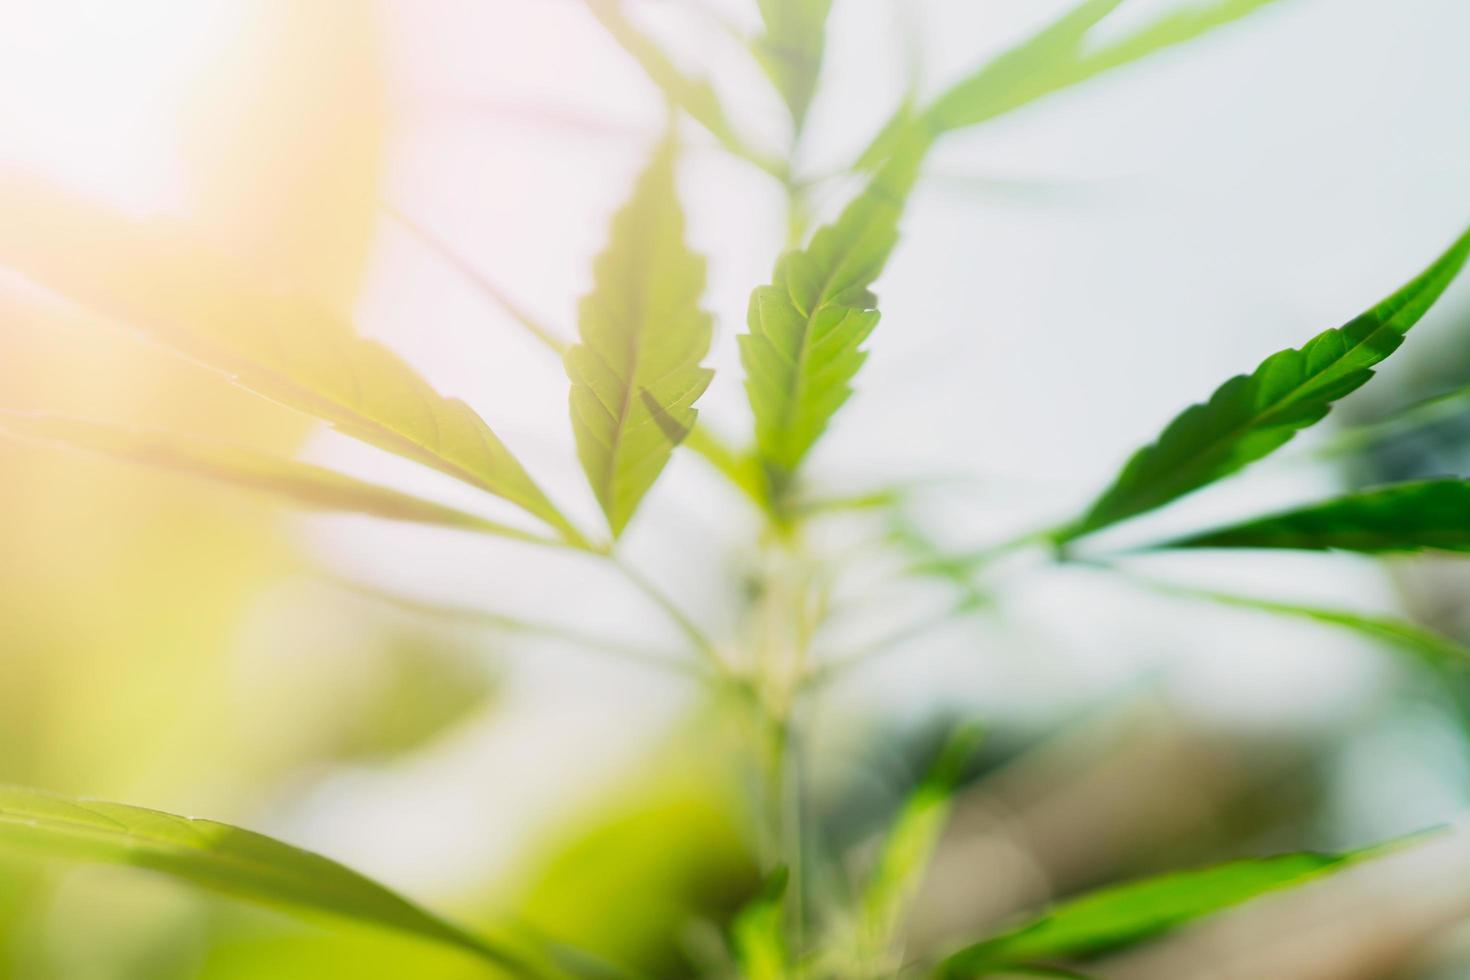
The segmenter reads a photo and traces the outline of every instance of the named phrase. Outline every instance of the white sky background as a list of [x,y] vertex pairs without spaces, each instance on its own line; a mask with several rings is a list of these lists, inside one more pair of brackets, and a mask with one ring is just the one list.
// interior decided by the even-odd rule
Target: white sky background
[[[1461,0],[1283,0],[1275,9],[944,142],[913,200],[898,251],[878,287],[884,314],[853,398],[810,463],[820,482],[841,490],[923,475],[978,478],[980,490],[945,494],[928,517],[957,546],[986,542],[1078,507],[1178,410],[1270,353],[1346,320],[1412,275],[1470,221],[1470,5]],[[526,305],[569,331],[607,225],[664,119],[657,93],[574,0],[384,0],[396,121],[386,197],[440,234]],[[959,627],[874,668],[843,690],[829,716],[914,715],[946,702],[1005,717],[1048,718],[1154,678],[1206,716],[1237,725],[1322,724],[1373,695],[1383,657],[1340,633],[1139,596],[1084,571],[1025,578],[1011,599],[1008,625]],[[517,658],[509,712],[412,768],[338,778],[292,819],[292,836],[408,886],[468,880],[512,854],[525,833],[659,734],[691,702],[678,682],[544,646]],[[405,353],[441,390],[467,398],[583,523],[595,526],[596,510],[574,460],[562,367],[402,230],[386,222],[358,323]],[[309,540],[325,560],[354,575],[414,593],[561,618],[674,647],[658,612],[585,560],[357,521],[312,522]],[[836,0],[826,72],[812,114],[805,164],[819,173],[861,147],[899,98],[904,30],[915,29],[929,92],[1070,4],[1032,0]],[[769,178],[723,155],[694,127],[682,184],[694,244],[708,255],[718,336],[706,417],[725,433],[748,431],[735,344],[751,287],[767,280],[785,232],[780,195]],[[681,452],[625,538],[631,555],[725,636],[738,557],[753,525],[736,498]],[[1209,556],[1156,564],[1201,582],[1328,603],[1386,605],[1389,592],[1370,564],[1349,558]],[[649,1],[646,22],[721,81],[740,124],[779,141],[779,105],[711,22],[681,0]],[[1191,501],[1160,521],[1192,524],[1330,490],[1319,474],[1265,464],[1251,479]],[[323,436],[312,457],[466,502],[433,474],[408,474],[376,453]],[[1384,816],[1346,790],[1362,823],[1444,816],[1432,787],[1411,781]],[[1464,283],[1415,333],[1455,329],[1470,305]],[[1375,770],[1405,766],[1411,745],[1360,753]],[[754,3],[710,0],[749,25]],[[1179,5],[1133,0],[1128,17]],[[94,153],[60,147],[56,159],[93,159]]]

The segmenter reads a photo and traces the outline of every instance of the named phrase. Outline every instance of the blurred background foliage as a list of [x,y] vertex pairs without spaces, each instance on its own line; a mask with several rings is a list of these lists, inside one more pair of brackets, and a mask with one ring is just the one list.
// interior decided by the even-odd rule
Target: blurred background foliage
[[[665,978],[731,970],[721,931],[760,886],[740,810],[745,796],[724,707],[634,683],[594,691],[537,730],[517,698],[554,684],[578,662],[517,676],[507,636],[385,608],[320,574],[338,540],[301,531],[276,504],[101,460],[0,441],[0,780],[257,825],[346,857],[477,924],[515,924]],[[1035,670],[1011,711],[922,688],[921,707],[878,721],[865,694],[834,710],[809,747],[811,820],[826,845],[813,888],[851,896],[874,863],[882,835],[956,723],[984,709],[989,736],[962,774],[950,822],[907,928],[913,945],[957,942],[1021,909],[1107,881],[1259,850],[1287,850],[1418,828],[1422,815],[1455,816],[1470,788],[1460,703],[1470,699],[1463,671],[1448,678],[1294,623],[1275,652],[1337,641],[1366,683],[1306,724],[1229,725],[1177,697],[1152,666],[1120,668],[1124,679],[1038,697],[1066,668],[1043,649],[1056,635],[1026,627],[1028,598],[960,593],[940,574],[922,597],[965,604],[954,645]],[[487,256],[518,249],[493,223],[526,231],[528,263],[549,246],[510,202],[457,198],[453,187],[414,184],[416,155],[443,149],[423,106],[402,95],[394,46],[414,41],[411,10],[362,2],[212,2],[223,22],[204,69],[174,81],[172,208],[243,263],[346,313],[377,297],[377,316],[410,314],[393,336],[400,346],[456,350],[427,321],[458,316],[447,285],[426,277],[408,305],[380,283],[383,264],[431,261],[384,240],[383,200],[407,185],[441,208],[450,230],[490,226]],[[0,976],[29,980],[473,978],[484,968],[458,955],[354,928],[314,929],[117,869],[68,869],[0,856]],[[171,429],[288,453],[313,445],[305,421],[15,282],[0,291],[0,402]],[[1359,486],[1470,467],[1470,397],[1404,414],[1417,401],[1470,384],[1463,298],[1431,341],[1419,342],[1340,421],[1378,434],[1326,454],[1327,482]],[[555,80],[536,75],[543,90],[523,103],[436,98],[456,126],[488,126],[506,147],[482,166],[486,184],[512,185],[534,167],[567,189],[566,254],[589,255],[615,190],[578,191],[589,164],[559,142],[525,151],[546,130],[632,150],[643,127],[559,103]],[[43,88],[100,43],[152,57],[144,35],[161,21],[107,16],[105,5],[21,3],[4,12],[8,40]],[[935,196],[1005,209],[1090,207],[1107,189],[1078,176],[967,174],[962,159],[936,165]],[[1470,643],[1465,571],[1454,560],[1389,563],[1393,602],[1418,622]],[[538,21],[505,0],[483,42],[495,76],[602,43],[593,32],[563,39],[577,7]],[[1325,976],[1459,977],[1455,941],[1412,942]],[[924,532],[960,544],[954,510],[976,504],[968,489],[943,484],[903,497],[908,558]],[[447,782],[500,784],[503,812],[472,796],[428,796],[468,807],[446,824],[411,802],[415,789]],[[444,833],[449,873],[414,874],[415,851],[371,865],[400,824],[404,835]],[[860,46],[863,17],[903,29],[922,14],[902,4],[839,3],[837,43]],[[1188,642],[1189,633],[1115,630],[1102,614],[1101,643],[1135,666],[1130,650]],[[621,699],[637,733],[621,755],[595,751],[598,728],[623,716],[582,706]],[[762,279],[771,249],[760,247],[736,264],[715,287],[735,293]],[[765,194],[704,160],[694,174],[736,202]],[[624,611],[591,603],[579,580],[545,602],[617,621]],[[410,801],[339,837],[332,821],[396,794]],[[711,35],[705,21],[672,3],[650,5],[661,28]],[[384,566],[458,568],[455,557],[407,558],[393,538],[370,560]],[[464,567],[477,584],[517,592],[515,566]],[[514,853],[454,859],[458,843],[478,830]],[[483,746],[498,725],[526,745],[512,765]],[[1247,630],[1257,612],[1210,610],[1211,630]],[[895,354],[875,400],[916,383]],[[542,785],[577,757],[578,794],[551,793]],[[930,201],[920,221],[945,250],[946,205]],[[1465,891],[1445,893],[1434,915],[1470,906]],[[537,753],[537,731],[562,730],[561,748]],[[1153,597],[1126,608],[1142,617],[1178,600]],[[1027,493],[1003,478],[986,485],[1000,499]],[[785,231],[773,217],[752,236],[777,241]],[[465,11],[450,4],[425,19],[451,23]],[[1325,33],[1331,4],[1305,4]],[[536,299],[555,313],[571,305],[545,291]],[[538,446],[536,411],[517,421]],[[702,502],[687,493],[678,502],[702,520]],[[1394,793],[1414,798],[1395,823]]]

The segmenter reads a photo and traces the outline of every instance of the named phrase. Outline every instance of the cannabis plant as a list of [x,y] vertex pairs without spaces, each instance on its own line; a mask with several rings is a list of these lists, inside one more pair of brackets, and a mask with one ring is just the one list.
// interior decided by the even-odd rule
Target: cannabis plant
[[[817,493],[808,458],[855,391],[871,343],[884,343],[875,285],[898,241],[906,203],[936,142],[1245,17],[1272,0],[1216,0],[1099,36],[1121,0],[1088,0],[928,100],[908,99],[840,175],[803,174],[794,162],[818,84],[831,0],[758,0],[762,31],[740,39],[787,109],[790,152],[773,155],[740,132],[715,87],[680,64],[615,0],[586,0],[586,7],[668,101],[669,123],[611,221],[571,338],[523,313],[499,286],[481,284],[566,369],[570,429],[584,475],[606,521],[594,528],[576,522],[468,403],[438,393],[401,357],[293,294],[254,280],[208,246],[162,225],[116,216],[44,182],[11,174],[1,179],[0,261],[40,287],[129,327],[248,391],[327,423],[339,432],[499,498],[504,515],[496,519],[293,459],[85,418],[10,411],[0,418],[6,434],[256,489],[317,510],[354,513],[483,535],[488,547],[553,549],[569,560],[601,563],[634,586],[687,642],[682,660],[627,649],[567,622],[530,624],[508,610],[483,614],[506,628],[548,630],[601,651],[636,656],[689,675],[740,718],[749,779],[745,814],[763,883],[725,923],[710,972],[753,979],[912,976],[1081,975],[1089,958],[1147,941],[1182,924],[1380,857],[1386,844],[1345,853],[1280,852],[1108,886],[950,947],[906,944],[906,920],[980,737],[975,725],[960,725],[895,817],[858,887],[840,901],[812,883],[830,847],[811,839],[795,748],[803,743],[807,698],[860,660],[888,653],[932,624],[921,621],[841,657],[816,657],[812,640],[831,615],[826,588],[838,559],[808,547],[816,525],[845,512],[891,521],[882,548],[903,558],[904,575],[942,580],[957,600],[945,620],[969,615],[1022,549],[1050,567],[1081,563],[1148,589],[1199,596],[1174,584],[1137,578],[1100,533],[1153,512],[1276,453],[1373,377],[1470,259],[1469,231],[1380,303],[1227,380],[1144,444],[1082,511],[971,553],[951,553],[903,529],[899,489],[837,497]],[[474,932],[329,859],[224,823],[13,787],[0,789],[0,843],[79,859],[138,866],[249,902],[384,928],[462,951],[492,973],[541,978],[637,976],[635,969],[508,924],[500,933]],[[685,145],[708,138],[776,183],[790,207],[790,246],[751,293],[739,344],[740,378],[717,378],[706,364],[717,310],[705,309],[706,261],[688,245],[677,182]],[[626,556],[621,541],[660,516],[655,486],[676,450],[699,456],[758,518],[760,563],[747,597],[729,597],[745,618],[728,636],[699,621]],[[1206,527],[1138,545],[1134,550],[1299,549],[1366,553],[1470,551],[1470,482],[1444,477],[1378,486],[1220,527]],[[1445,667],[1467,655],[1454,640],[1399,619],[1211,593],[1203,597],[1365,633]],[[751,422],[747,438],[730,438],[700,422],[698,404],[710,385],[743,385]],[[843,177],[855,190],[834,220],[808,229],[817,190]],[[199,297],[210,297],[211,317],[198,318]]]

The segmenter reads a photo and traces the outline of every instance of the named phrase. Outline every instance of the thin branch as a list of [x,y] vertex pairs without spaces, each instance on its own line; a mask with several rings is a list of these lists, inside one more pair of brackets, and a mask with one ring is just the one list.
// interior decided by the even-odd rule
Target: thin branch
[[398,222],[441,259],[453,268],[541,343],[560,356],[564,353],[570,344],[554,331],[527,312],[483,273],[471,265],[443,240],[390,203],[384,203],[383,207],[386,213]]
[[676,603],[654,583],[620,556],[609,553],[604,556],[624,577],[664,611],[672,622],[683,632],[717,675],[726,680],[734,680],[735,676],[729,664],[725,661],[712,641]]
[[920,618],[902,626],[866,646],[839,657],[812,669],[803,680],[803,689],[810,690],[824,686],[836,678],[860,666],[866,665],[901,649],[911,642],[955,620],[962,609],[954,605],[946,605],[942,610]]
[[674,656],[648,653],[644,648],[614,641],[557,624],[530,620],[476,607],[422,600],[329,575],[327,579],[335,586],[353,594],[414,614],[442,621],[450,621],[509,634],[533,636],[563,641],[591,651],[609,655],[650,667],[708,681],[712,679],[710,672],[703,664],[686,662]]

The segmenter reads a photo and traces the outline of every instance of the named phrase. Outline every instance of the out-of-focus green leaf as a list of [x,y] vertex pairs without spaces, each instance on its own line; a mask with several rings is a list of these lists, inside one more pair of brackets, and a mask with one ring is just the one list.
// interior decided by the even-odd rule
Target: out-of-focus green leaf
[[499,686],[493,674],[486,672],[479,650],[459,650],[447,645],[442,639],[409,635],[391,641],[381,681],[356,716],[349,718],[335,749],[342,758],[375,762],[423,749],[482,713],[492,701]]
[[42,852],[73,859],[141,867],[250,902],[339,916],[460,948],[510,972],[514,976],[538,975],[519,952],[470,934],[348,868],[312,853],[230,825],[113,803],[74,800],[26,788],[0,786],[0,845]]
[[1317,504],[1166,542],[1161,548],[1231,548],[1339,550],[1373,553],[1428,551],[1470,552],[1470,481],[1448,478],[1399,484],[1352,493]]
[[705,262],[684,242],[684,219],[675,184],[676,148],[671,138],[661,144],[624,207],[613,218],[608,246],[595,260],[593,289],[579,306],[580,343],[569,350],[564,360],[572,385],[570,402],[579,458],[615,536],[619,535],[679,444],[693,428],[698,413],[692,405],[707,388],[714,372],[700,366],[711,345],[711,317],[697,305],[705,286]]
[[87,451],[280,496],[300,505],[319,510],[364,514],[393,520],[436,525],[543,544],[559,542],[473,514],[295,460],[284,459],[233,446],[208,444],[169,434],[47,414],[0,411],[0,432],[27,440]]
[[679,108],[706,129],[730,153],[748,161],[768,172],[784,179],[786,169],[783,164],[749,145],[734,129],[715,90],[707,80],[694,78],[681,71],[653,39],[649,37],[628,19],[619,0],[584,0],[588,8],[617,43],[638,62],[644,72],[671,104]]
[[1125,0],[1085,0],[1031,37],[1002,53],[946,89],[922,115],[922,123],[942,132],[982,123],[1085,78],[1078,76],[1083,61],[1083,46],[1089,32],[1122,4]]
[[378,343],[358,337],[344,321],[290,293],[263,288],[240,277],[232,263],[201,242],[163,226],[135,222],[36,179],[8,173],[0,181],[0,208],[8,217],[0,229],[0,261],[73,301],[143,331],[150,338],[226,375],[256,393],[325,420],[348,435],[433,468],[514,503],[558,529],[570,542],[585,543],[483,420],[465,402],[440,395],[402,359]]
[[1221,0],[1191,9],[1167,13],[1119,39],[1103,45],[1089,46],[1087,40],[1094,27],[1122,4],[1124,0],[1087,0],[1028,40],[1001,55],[939,96],[926,115],[928,123],[942,132],[984,122],[1060,90],[1079,84],[1107,71],[1200,36],[1279,0]]
[[947,742],[930,771],[909,796],[896,817],[861,899],[860,952],[865,963],[883,959],[894,943],[931,862],[949,818],[952,799],[969,760],[983,736],[982,728],[969,724],[958,729]]
[[1089,35],[1100,22],[1120,7],[1125,0],[1085,0],[1057,20],[949,87],[921,113],[904,106],[891,118],[860,158],[859,167],[870,167],[886,159],[901,131],[918,127],[936,135],[985,122],[1025,106],[1044,97],[1089,80],[1105,72],[1198,37],[1280,0],[1221,0],[1191,9],[1166,13],[1121,38],[1102,45],[1088,46]]
[[768,878],[759,895],[739,911],[731,926],[732,942],[743,980],[788,980],[790,956],[784,932],[785,905],[784,900],[789,876],[786,867],[778,869]]
[[1290,348],[1270,356],[1250,374],[1233,377],[1214,392],[1209,401],[1187,408],[1167,426],[1156,442],[1137,451],[1111,485],[1080,520],[1058,534],[1059,540],[1068,541],[1156,508],[1234,472],[1272,452],[1327,415],[1334,402],[1366,383],[1373,375],[1372,368],[1399,348],[1406,334],[1448,287],[1470,256],[1470,235],[1468,231],[1418,276],[1388,298],[1341,327],[1323,331],[1300,349]]
[[756,419],[757,448],[774,496],[782,495],[803,458],[824,431],[830,419],[852,393],[851,381],[867,357],[861,346],[878,322],[877,299],[869,288],[881,272],[898,237],[897,223],[929,142],[918,138],[894,155],[833,223],[818,230],[807,249],[789,251],[779,259],[771,285],[758,287],[751,296],[748,317],[749,332],[738,337],[748,396]]
[[786,103],[797,131],[802,128],[817,86],[824,52],[826,23],[833,0],[760,0],[759,6],[765,29],[753,46],[757,58]]
[[695,974],[680,938],[694,921],[728,922],[761,887],[736,818],[740,801],[720,764],[722,749],[707,726],[711,713],[706,710],[693,726],[683,726],[666,741],[655,759],[609,784],[606,791],[568,815],[571,823],[553,823],[526,871],[525,886],[508,899],[518,918],[544,936],[568,942],[627,967],[641,978],[687,977]]
[[1470,648],[1450,638],[1402,619],[1272,600],[1135,578],[1147,587],[1162,593],[1276,615],[1312,621],[1353,631],[1373,640],[1395,647],[1414,656],[1435,668],[1470,667]]
[[1314,448],[1310,455],[1318,459],[1335,459],[1368,450],[1401,436],[1407,436],[1450,419],[1464,416],[1470,406],[1470,385],[1458,385],[1433,396],[1408,404],[1379,419],[1338,431]]
[[1340,855],[1301,852],[1259,859],[1250,859],[1111,886],[1059,905],[1035,920],[955,953],[942,962],[937,975],[951,980],[988,976],[1018,966],[1099,953],[1143,940],[1183,924],[1280,889],[1302,884],[1382,852],[1382,847]]
[[910,558],[909,571],[914,574],[931,577],[946,582],[957,591],[959,598],[956,612],[980,610],[993,604],[993,599],[975,582],[975,574],[979,563],[974,555],[956,555],[946,551],[926,533],[912,522],[899,515],[889,522],[888,540]]

